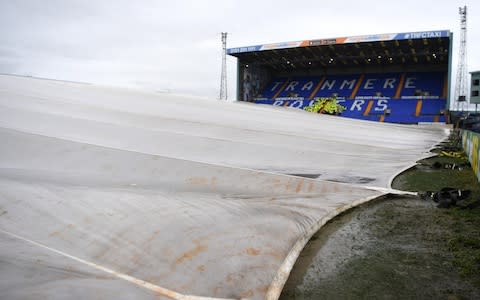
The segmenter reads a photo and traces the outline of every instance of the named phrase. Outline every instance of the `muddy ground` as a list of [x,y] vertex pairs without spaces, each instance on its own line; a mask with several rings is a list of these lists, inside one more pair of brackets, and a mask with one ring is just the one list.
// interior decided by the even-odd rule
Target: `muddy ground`
[[[315,235],[303,251],[292,272],[280,299],[480,299],[480,208],[467,209],[457,206],[446,209],[436,208],[437,204],[430,199],[423,200],[418,197],[389,196],[353,209],[332,220]],[[467,167],[461,170],[443,169],[431,169],[433,162],[465,164],[465,157],[437,157],[422,161],[415,167],[397,177],[393,184],[394,188],[413,191],[436,191],[446,186],[472,190],[470,197],[458,205],[466,206],[480,198],[480,187],[471,169]]]

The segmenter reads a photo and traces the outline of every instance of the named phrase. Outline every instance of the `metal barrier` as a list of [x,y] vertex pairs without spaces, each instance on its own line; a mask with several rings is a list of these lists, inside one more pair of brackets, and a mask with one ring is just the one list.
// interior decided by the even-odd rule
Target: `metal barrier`
[[467,155],[471,164],[473,170],[478,179],[480,180],[480,176],[479,155],[479,144],[480,134],[467,130],[462,130],[461,132],[462,140],[462,144],[463,148]]

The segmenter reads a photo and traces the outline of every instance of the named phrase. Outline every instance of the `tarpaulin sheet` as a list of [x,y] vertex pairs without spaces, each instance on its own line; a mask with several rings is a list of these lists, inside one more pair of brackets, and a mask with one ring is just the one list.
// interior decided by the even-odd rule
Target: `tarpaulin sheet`
[[99,299],[220,298],[277,299],[294,263],[305,243],[325,222],[346,209],[385,194],[393,176],[427,154],[428,149],[447,135],[447,129],[437,126],[403,126],[346,119],[281,108],[224,102],[76,83],[9,76],[0,77],[0,299]]

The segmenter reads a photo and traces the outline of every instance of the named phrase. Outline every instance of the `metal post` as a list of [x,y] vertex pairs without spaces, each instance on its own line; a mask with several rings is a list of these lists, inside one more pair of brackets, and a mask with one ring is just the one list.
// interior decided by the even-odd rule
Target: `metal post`
[[221,34],[222,48],[222,58],[221,79],[220,92],[219,99],[222,100],[227,100],[228,98],[227,89],[227,85],[226,54],[227,33],[228,32],[222,32]]
[[456,107],[458,112],[459,108],[461,95],[463,99],[461,106],[462,112],[464,109],[464,104],[467,100],[467,81],[468,77],[467,70],[466,58],[467,54],[466,52],[467,34],[467,7],[465,6],[459,8],[460,19],[461,31],[460,37],[459,58],[457,70],[456,84],[455,88],[454,101],[456,101]]

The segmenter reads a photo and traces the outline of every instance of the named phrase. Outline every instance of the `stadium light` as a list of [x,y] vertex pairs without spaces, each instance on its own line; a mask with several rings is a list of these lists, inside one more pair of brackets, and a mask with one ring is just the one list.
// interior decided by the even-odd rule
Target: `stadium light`
[[221,78],[221,82],[220,89],[219,100],[227,100],[228,98],[227,85],[227,68],[226,59],[227,47],[227,32],[222,32],[221,34],[222,48],[222,57]]

